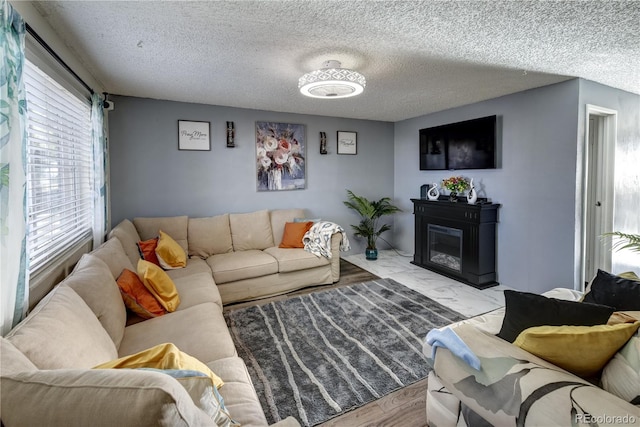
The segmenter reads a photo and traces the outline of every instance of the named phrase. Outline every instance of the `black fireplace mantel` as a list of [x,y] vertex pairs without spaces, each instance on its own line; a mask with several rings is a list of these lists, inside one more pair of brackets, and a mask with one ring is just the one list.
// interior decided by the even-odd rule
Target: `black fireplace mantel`
[[414,205],[415,225],[415,250],[413,264],[423,267],[477,288],[482,289],[497,285],[495,248],[496,244],[496,228],[499,204],[491,203],[469,204],[464,201],[452,202],[445,200],[411,199]]

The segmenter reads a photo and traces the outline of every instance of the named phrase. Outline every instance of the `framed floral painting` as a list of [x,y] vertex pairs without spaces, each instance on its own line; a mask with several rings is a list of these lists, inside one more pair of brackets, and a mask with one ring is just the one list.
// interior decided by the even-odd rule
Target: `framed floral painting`
[[256,122],[256,151],[257,191],[274,191],[304,189],[306,185],[306,167],[305,160],[306,132],[305,125],[296,124],[265,122]]

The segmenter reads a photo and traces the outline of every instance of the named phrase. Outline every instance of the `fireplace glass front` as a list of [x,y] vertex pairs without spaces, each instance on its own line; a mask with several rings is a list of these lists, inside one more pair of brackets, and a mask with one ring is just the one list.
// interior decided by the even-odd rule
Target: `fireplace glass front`
[[450,269],[457,272],[462,272],[462,230],[433,224],[428,224],[428,258],[431,262]]

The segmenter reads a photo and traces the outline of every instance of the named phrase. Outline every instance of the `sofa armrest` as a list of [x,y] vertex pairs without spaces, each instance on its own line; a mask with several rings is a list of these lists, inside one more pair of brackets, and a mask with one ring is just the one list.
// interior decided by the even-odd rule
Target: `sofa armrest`
[[333,283],[337,282],[340,278],[340,244],[342,240],[342,236],[339,232],[332,235],[331,242],[331,251],[332,257],[330,261],[331,265],[331,269],[332,279]]
[[176,379],[162,373],[127,369],[115,370],[62,369],[32,371],[1,377],[0,382],[0,397],[2,412],[2,422],[7,426],[24,425],[71,426],[104,426],[108,425],[129,426],[215,426],[213,420],[194,404],[189,394]]
[[475,370],[444,348],[437,348],[433,369],[443,385],[465,405],[493,425],[507,426],[512,425],[563,425],[588,424],[588,417],[599,417],[600,425],[611,423],[633,417],[638,420],[638,408],[623,400],[529,353],[510,343],[468,324],[458,325],[455,331],[481,361],[482,365],[480,372]]

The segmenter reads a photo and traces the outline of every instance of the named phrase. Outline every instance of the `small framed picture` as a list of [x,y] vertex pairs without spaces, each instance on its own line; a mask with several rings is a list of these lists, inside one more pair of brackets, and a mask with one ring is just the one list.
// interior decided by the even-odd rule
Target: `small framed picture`
[[357,154],[357,133],[349,131],[337,131],[337,154],[344,154],[353,155]]
[[210,140],[210,122],[198,121],[191,121],[179,120],[178,123],[179,150],[187,150],[208,151],[211,149]]

